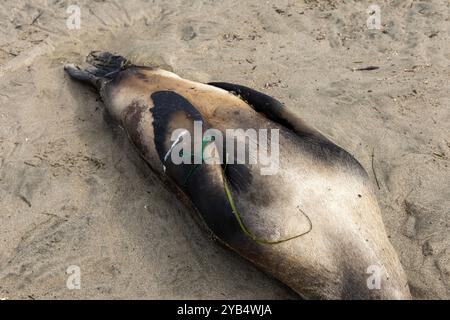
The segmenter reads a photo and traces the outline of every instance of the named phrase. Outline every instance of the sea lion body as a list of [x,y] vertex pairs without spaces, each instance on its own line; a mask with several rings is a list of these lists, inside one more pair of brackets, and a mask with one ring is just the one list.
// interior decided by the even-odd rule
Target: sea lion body
[[[348,298],[410,298],[405,275],[397,256],[387,237],[372,186],[365,171],[353,157],[293,115],[274,99],[246,87],[223,83],[204,84],[184,79],[170,72],[146,67],[126,66],[122,57],[101,53],[95,54],[91,60],[95,68],[83,71],[69,64],[66,69],[72,77],[91,83],[98,89],[108,111],[121,124],[144,159],[158,175],[169,178],[190,200],[207,226],[220,241],[283,282],[305,298],[325,298],[329,299]],[[173,143],[172,131],[183,128],[192,133],[194,121],[201,121],[208,127],[224,132],[228,129],[279,129],[279,169],[275,175],[260,175],[261,164],[244,165],[232,164],[227,167],[219,164],[208,165],[204,164],[193,170],[192,165],[176,165],[164,160]],[[297,238],[275,244],[271,242],[302,234]],[[370,272],[378,277],[371,285]]]

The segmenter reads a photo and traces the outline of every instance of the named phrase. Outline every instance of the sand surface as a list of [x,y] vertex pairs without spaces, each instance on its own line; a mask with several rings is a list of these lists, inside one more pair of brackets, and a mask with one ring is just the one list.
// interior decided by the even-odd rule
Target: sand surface
[[[368,1],[206,1],[77,1],[81,11],[81,29],[69,30],[66,25],[68,1],[6,1],[0,3],[0,299],[85,298],[298,298],[291,290],[215,242],[192,218],[192,213],[167,190],[142,162],[130,146],[122,130],[106,123],[99,98],[92,90],[68,79],[62,68],[64,62],[82,63],[89,51],[99,49],[114,51],[133,58],[136,62],[161,66],[189,79],[200,81],[228,81],[250,86],[274,96],[355,156],[379,185],[378,197],[387,231],[407,273],[414,298],[450,298],[450,41],[449,2],[445,0],[423,1],[373,1],[381,7],[382,30],[369,30],[366,26]],[[72,264],[81,269],[81,290],[68,290],[66,270]],[[351,71],[366,66],[380,67],[371,71]]]

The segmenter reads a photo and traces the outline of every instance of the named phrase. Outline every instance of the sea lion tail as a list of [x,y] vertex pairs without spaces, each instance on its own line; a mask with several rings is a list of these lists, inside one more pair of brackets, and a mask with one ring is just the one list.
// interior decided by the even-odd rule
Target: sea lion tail
[[124,57],[107,52],[93,51],[87,56],[86,61],[91,65],[84,69],[83,69],[73,64],[66,64],[64,67],[65,71],[73,78],[83,82],[87,82],[95,87],[99,90],[104,82],[114,79],[119,72],[131,66],[130,61]]

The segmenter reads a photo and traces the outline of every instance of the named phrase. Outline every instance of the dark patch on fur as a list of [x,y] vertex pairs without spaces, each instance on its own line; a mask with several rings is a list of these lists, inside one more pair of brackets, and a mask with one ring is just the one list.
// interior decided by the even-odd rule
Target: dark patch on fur
[[138,149],[145,155],[148,151],[147,147],[143,141],[141,134],[139,131],[139,122],[141,121],[143,112],[147,109],[147,106],[142,104],[137,101],[133,101],[125,110],[125,114],[123,120],[123,124],[126,129],[129,136],[131,140]]
[[143,73],[139,71],[136,71],[135,73],[136,77],[145,82],[149,82],[148,77]]
[[249,192],[249,197],[252,203],[259,205],[257,206],[267,207],[271,205],[275,199],[273,199],[272,193],[276,190],[268,190],[272,192],[266,192],[266,190],[253,190],[250,194]]
[[[173,126],[172,131],[170,127],[171,118],[177,113],[183,113],[186,119],[186,123],[193,124],[194,121],[200,121],[204,124],[204,121],[201,115],[190,102],[180,95],[172,91],[159,91],[153,93],[150,98],[152,99],[154,105],[150,110],[153,116],[153,121],[155,146],[161,161],[164,162],[164,157],[168,150],[166,145],[170,138],[173,130],[177,128],[184,128],[182,124]],[[191,131],[191,135],[193,138],[193,134]]]
[[172,91],[159,91],[150,95],[154,105],[150,110],[153,116],[155,147],[160,158],[166,167],[166,173],[188,196],[200,213],[208,226],[214,233],[218,237],[228,244],[238,248],[249,241],[244,241],[246,237],[239,225],[233,213],[222,184],[218,184],[217,176],[222,174],[220,165],[210,165],[204,164],[200,165],[192,172],[194,164],[185,164],[175,165],[168,159],[164,163],[164,158],[171,145],[171,137],[172,131],[178,128],[183,128],[189,130],[193,141],[193,121],[203,121],[203,130],[207,129],[207,125],[200,114],[190,102],[180,95]]
[[249,188],[251,184],[252,180],[252,176],[250,171],[246,164],[228,164],[225,171],[226,177],[232,188],[239,193],[242,192],[246,192]]
[[344,264],[342,264],[343,273],[342,276],[342,290],[341,295],[342,299],[347,300],[351,299],[358,300],[379,299],[381,298],[382,290],[370,290],[367,285],[367,278],[369,275],[364,273],[364,269],[359,273],[352,270]]

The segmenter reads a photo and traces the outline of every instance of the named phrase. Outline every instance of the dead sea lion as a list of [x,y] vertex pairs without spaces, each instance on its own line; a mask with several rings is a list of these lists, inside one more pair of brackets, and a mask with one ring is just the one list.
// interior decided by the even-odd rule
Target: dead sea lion
[[[410,295],[405,275],[396,253],[387,237],[373,190],[365,170],[350,154],[307,125],[273,98],[250,88],[234,84],[218,82],[204,84],[184,79],[173,73],[155,68],[133,65],[123,57],[105,52],[93,52],[88,56],[89,68],[83,69],[69,64],[64,67],[71,77],[93,85],[98,90],[107,110],[123,127],[143,158],[157,174],[168,179],[187,196],[206,225],[221,242],[286,284],[304,298],[339,299],[409,299]],[[205,159],[188,163],[174,163],[170,155],[184,152],[174,151],[185,137],[196,132],[196,122],[201,124],[201,135],[213,128],[223,134],[230,128],[241,128],[235,135],[248,146],[252,144],[258,148],[262,148],[259,141],[246,134],[248,129],[278,131],[278,137],[271,136],[269,140],[278,140],[279,166],[275,174],[269,175],[260,174],[265,165],[258,163],[217,163],[207,164]],[[235,152],[212,138],[201,145],[213,146],[213,150],[227,154]]]

